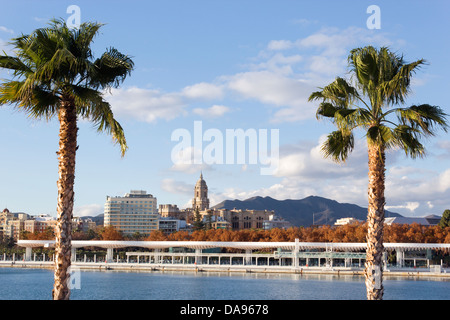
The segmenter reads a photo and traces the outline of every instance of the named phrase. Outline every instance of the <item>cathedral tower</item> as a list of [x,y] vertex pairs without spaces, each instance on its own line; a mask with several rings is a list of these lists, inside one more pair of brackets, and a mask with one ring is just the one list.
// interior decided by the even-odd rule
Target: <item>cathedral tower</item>
[[205,180],[203,180],[203,176],[201,172],[200,177],[195,186],[194,193],[194,197],[192,201],[194,211],[197,207],[200,211],[209,209],[208,188],[206,184]]

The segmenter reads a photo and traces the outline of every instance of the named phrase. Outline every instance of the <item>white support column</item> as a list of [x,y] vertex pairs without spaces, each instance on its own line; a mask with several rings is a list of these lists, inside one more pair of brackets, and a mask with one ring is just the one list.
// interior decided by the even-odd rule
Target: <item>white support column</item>
[[293,264],[294,268],[298,268],[299,266],[299,260],[298,256],[299,252],[299,240],[297,237],[295,240],[295,248],[293,254],[293,260],[294,258]]
[[251,253],[252,255],[252,250],[248,249],[246,249],[245,265],[251,265],[252,260]]
[[26,261],[30,261],[31,260],[32,252],[32,248],[30,247],[26,247],[25,254],[25,259]]
[[397,249],[396,252],[397,267],[403,267],[404,265],[404,251],[399,249]]
[[113,248],[107,248],[106,261],[104,262],[112,262],[113,260]]
[[156,264],[160,263],[160,255],[161,249],[154,249],[155,254],[154,259],[155,259],[155,263],[158,263]]
[[74,262],[76,261],[76,248],[72,247],[71,250],[71,261]]
[[195,249],[195,264],[201,264],[201,257],[202,249]]

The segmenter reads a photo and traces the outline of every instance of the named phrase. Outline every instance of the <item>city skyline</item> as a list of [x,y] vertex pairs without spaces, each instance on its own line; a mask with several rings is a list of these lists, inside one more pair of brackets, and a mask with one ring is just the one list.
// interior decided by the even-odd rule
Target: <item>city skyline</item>
[[[367,207],[367,152],[361,131],[356,138],[356,147],[346,164],[336,164],[323,158],[319,151],[320,143],[331,130],[331,125],[315,118],[316,105],[307,101],[308,96],[319,87],[346,73],[346,60],[349,50],[365,45],[388,46],[411,62],[423,57],[428,63],[413,78],[412,92],[406,105],[425,103],[441,106],[446,113],[450,113],[445,91],[450,85],[447,75],[450,70],[445,55],[450,44],[440,36],[450,25],[446,16],[450,6],[445,0],[428,4],[424,1],[372,2],[329,1],[309,2],[276,1],[239,3],[218,1],[212,3],[199,1],[144,2],[132,1],[125,7],[112,1],[106,9],[102,2],[77,1],[81,15],[81,22],[94,21],[106,23],[95,42],[94,55],[111,46],[133,57],[136,68],[119,89],[113,89],[107,96],[117,119],[124,128],[129,150],[123,159],[118,148],[110,142],[110,136],[97,134],[90,124],[80,121],[75,184],[75,216],[102,214],[106,196],[120,196],[131,190],[145,190],[158,198],[158,204],[175,204],[182,208],[189,206],[200,171],[208,182],[210,205],[214,206],[225,199],[245,199],[255,196],[270,196],[276,199],[299,199],[314,195]],[[0,188],[0,205],[14,212],[56,215],[58,123],[32,120],[8,106],[1,106],[0,111],[1,141],[3,153],[0,175],[4,182]],[[386,178],[386,209],[408,216],[442,215],[450,197],[450,142],[448,134],[440,132],[434,138],[424,141],[429,152],[425,159],[410,160],[400,151],[388,152]],[[170,155],[176,144],[170,137],[176,129],[184,129],[194,134],[195,121],[201,121],[204,130],[214,129],[223,134],[229,129],[279,130],[279,164],[273,175],[260,175],[261,163],[207,164],[175,164]],[[53,18],[68,18],[67,8],[74,3],[67,1],[33,3],[29,1],[3,2],[0,16],[0,50],[9,51],[7,43],[10,39],[45,26]],[[377,4],[381,13],[381,29],[369,29],[367,7]],[[0,69],[0,78],[8,78],[8,74]]]

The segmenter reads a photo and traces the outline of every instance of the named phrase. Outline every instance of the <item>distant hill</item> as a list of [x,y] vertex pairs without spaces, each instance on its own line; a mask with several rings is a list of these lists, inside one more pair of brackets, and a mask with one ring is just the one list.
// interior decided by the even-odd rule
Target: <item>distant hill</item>
[[[306,227],[315,224],[328,224],[332,225],[337,219],[342,218],[351,217],[365,221],[367,218],[367,209],[354,204],[342,203],[322,197],[314,196],[310,196],[306,198],[298,200],[277,200],[270,197],[262,197],[258,196],[243,200],[226,200],[214,206],[213,208],[261,210],[274,210],[275,214],[290,222],[295,226],[302,226]],[[386,211],[385,217],[401,217],[401,214]]]

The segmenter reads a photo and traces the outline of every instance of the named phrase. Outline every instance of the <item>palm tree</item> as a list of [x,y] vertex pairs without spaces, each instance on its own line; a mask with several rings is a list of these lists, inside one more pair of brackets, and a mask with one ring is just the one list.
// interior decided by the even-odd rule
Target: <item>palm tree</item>
[[351,50],[348,59],[351,78],[348,80],[338,77],[330,84],[311,94],[308,101],[320,100],[317,112],[317,119],[328,118],[338,129],[329,134],[322,146],[323,155],[337,162],[344,162],[354,147],[354,129],[360,128],[364,131],[367,142],[369,175],[368,190],[368,225],[365,273],[368,300],[381,300],[383,295],[382,274],[383,234],[385,195],[385,152],[391,149],[402,149],[409,157],[416,158],[425,156],[425,149],[419,139],[434,134],[437,128],[447,129],[446,115],[441,108],[427,104],[415,105],[408,107],[393,107],[404,103],[410,89],[411,77],[419,67],[425,63],[423,59],[407,64],[402,57],[383,47],[378,49],[370,46]]
[[31,34],[12,39],[11,43],[15,49],[15,56],[0,55],[0,67],[13,71],[13,80],[7,80],[0,85],[0,104],[10,104],[23,111],[32,118],[49,120],[57,115],[60,124],[58,157],[59,163],[56,240],[55,249],[55,281],[52,293],[55,300],[69,299],[70,293],[68,282],[70,274],[69,269],[71,262],[71,226],[74,197],[75,164],[77,145],[77,119],[82,118],[93,122],[98,131],[104,131],[111,135],[114,142],[120,145],[122,157],[126,151],[127,145],[122,127],[114,118],[109,103],[102,98],[104,90],[118,86],[130,73],[133,68],[133,61],[127,56],[112,48],[107,49],[100,58],[94,59],[91,47],[92,42],[102,25],[97,23],[82,23],[78,29],[69,29],[63,20],[52,20],[48,27],[37,29]]

